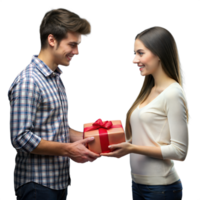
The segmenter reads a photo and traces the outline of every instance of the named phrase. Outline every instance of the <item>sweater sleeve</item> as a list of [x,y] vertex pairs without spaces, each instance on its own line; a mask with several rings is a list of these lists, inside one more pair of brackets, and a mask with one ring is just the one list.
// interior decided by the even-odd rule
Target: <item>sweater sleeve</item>
[[26,152],[30,152],[35,148],[36,148],[39,143],[41,139],[41,138],[32,132],[32,130],[34,126],[34,122],[36,115],[37,106],[39,102],[40,96],[38,87],[35,85],[33,79],[29,78],[30,79],[24,79],[18,82],[9,92],[9,97],[11,109],[10,116],[10,121],[11,141],[13,146],[19,151]]
[[169,125],[170,135],[170,144],[162,146],[161,145],[161,150],[163,158],[164,159],[180,160],[181,161],[185,160],[187,154],[188,146],[188,128],[187,124],[186,107],[185,108],[186,102],[182,89],[180,88],[175,87],[168,91],[165,95],[165,108],[167,115]]

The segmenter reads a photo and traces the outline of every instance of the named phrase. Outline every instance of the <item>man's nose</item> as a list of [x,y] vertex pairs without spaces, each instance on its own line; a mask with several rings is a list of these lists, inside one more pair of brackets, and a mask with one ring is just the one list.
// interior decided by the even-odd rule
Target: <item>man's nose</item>
[[73,49],[72,54],[78,56],[79,56],[79,45],[78,47]]

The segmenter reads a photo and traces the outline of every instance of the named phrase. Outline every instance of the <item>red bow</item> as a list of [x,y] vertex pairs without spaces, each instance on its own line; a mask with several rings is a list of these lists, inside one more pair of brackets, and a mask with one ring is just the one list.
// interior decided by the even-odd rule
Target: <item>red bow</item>
[[[112,121],[106,121],[104,122],[100,119],[97,120],[97,121],[92,124],[93,125],[89,127],[85,127],[84,130],[84,132],[90,131],[93,130],[97,130],[97,128],[99,132],[99,136],[101,145],[102,153],[106,153],[110,152],[110,149],[108,148],[109,144],[109,140],[108,136],[107,129],[114,128],[122,128],[122,125],[116,124],[118,125],[113,125]],[[84,135],[84,133],[82,134]]]

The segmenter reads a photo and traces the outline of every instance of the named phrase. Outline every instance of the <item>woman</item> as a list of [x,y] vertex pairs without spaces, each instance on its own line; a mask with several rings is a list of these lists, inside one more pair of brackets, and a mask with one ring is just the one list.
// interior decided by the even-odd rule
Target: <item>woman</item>
[[166,29],[159,27],[155,27],[145,30],[136,36],[134,48],[135,56],[133,63],[138,65],[141,75],[145,77],[142,88],[137,98],[130,109],[127,114],[126,127],[126,136],[130,143],[124,143],[108,146],[113,152],[101,154],[105,156],[122,157],[130,152],[130,158],[132,178],[132,188],[134,200],[163,200],[174,199],[178,200],[182,198],[182,185],[179,177],[175,169],[173,160],[183,161],[186,157],[188,146],[188,130],[187,126],[188,118],[188,110],[182,87],[182,83],[180,69],[178,53],[175,41],[172,35]]

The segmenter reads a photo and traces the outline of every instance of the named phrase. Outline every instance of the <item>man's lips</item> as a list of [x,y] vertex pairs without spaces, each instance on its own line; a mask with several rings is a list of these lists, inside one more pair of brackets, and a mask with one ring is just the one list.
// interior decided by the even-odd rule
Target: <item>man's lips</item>
[[73,56],[66,56],[69,61],[71,60]]

